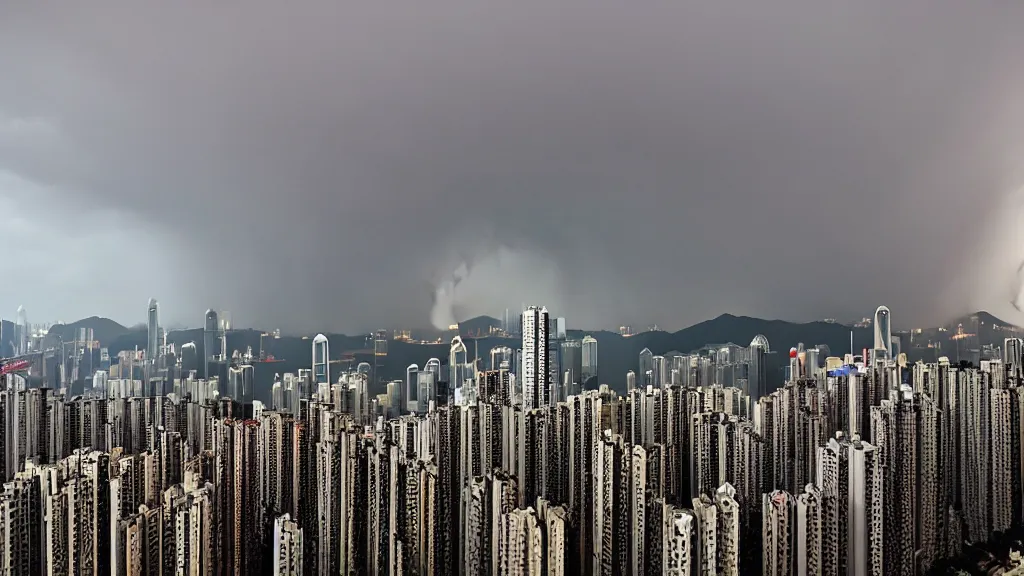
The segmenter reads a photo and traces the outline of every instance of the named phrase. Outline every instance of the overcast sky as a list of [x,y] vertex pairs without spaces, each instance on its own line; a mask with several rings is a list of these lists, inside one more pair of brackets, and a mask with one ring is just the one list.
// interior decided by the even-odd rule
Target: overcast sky
[[979,307],[1010,316],[1010,286],[1024,252],[1024,196],[1017,195],[1024,182],[1024,2],[939,0],[630,2],[595,0],[488,2],[208,1],[204,0],[0,3],[0,235],[7,273],[0,289],[4,317],[23,304],[34,322],[104,314],[124,323],[142,322],[149,297],[161,300],[165,321],[199,325],[206,308],[230,310],[236,325],[356,332],[378,327],[417,326],[538,302],[582,328],[657,323],[672,330],[726,312],[792,319],[865,317],[881,302],[891,306],[896,327],[938,322]]

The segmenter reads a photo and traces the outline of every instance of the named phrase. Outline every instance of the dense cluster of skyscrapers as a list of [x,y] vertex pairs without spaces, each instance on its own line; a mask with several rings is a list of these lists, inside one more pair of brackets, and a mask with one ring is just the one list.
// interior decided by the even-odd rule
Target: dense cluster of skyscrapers
[[[597,340],[573,340],[545,308],[527,307],[521,318],[522,347],[488,350],[489,365],[471,359],[462,338],[454,338],[446,364],[435,358],[408,367],[405,380],[388,383],[385,394],[370,395],[370,365],[332,375],[328,338],[313,338],[310,368],[275,381],[270,406],[252,400],[252,370],[243,354],[228,359],[215,313],[207,313],[203,359],[169,356],[159,349],[158,307],[150,303],[149,355],[123,353],[110,371],[96,372],[92,388],[76,398],[48,388],[26,388],[24,378],[11,375],[0,393],[0,575],[328,575],[399,574],[448,575],[856,575],[913,576],[959,554],[964,542],[982,542],[1024,520],[1022,342],[1008,338],[999,357],[974,366],[909,363],[893,349],[887,308],[877,311],[874,348],[837,357],[821,346],[791,348],[785,386],[767,390],[765,368],[770,343],[760,334],[746,347],[723,343],[684,353],[642,351],[622,396],[597,383]],[[203,367],[202,373],[169,369],[168,362]]]

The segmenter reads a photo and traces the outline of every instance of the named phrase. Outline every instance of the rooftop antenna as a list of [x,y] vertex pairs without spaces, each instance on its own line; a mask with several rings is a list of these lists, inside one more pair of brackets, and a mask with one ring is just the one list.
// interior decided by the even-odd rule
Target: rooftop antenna
[[850,335],[850,353],[852,357],[854,354],[854,332],[851,328]]

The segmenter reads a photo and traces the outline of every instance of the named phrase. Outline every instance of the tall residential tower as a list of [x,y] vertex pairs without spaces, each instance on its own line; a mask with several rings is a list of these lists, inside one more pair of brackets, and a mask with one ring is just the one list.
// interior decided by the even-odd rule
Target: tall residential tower
[[549,372],[548,340],[549,332],[549,314],[545,307],[539,308],[532,306],[524,310],[521,323],[523,366],[520,378],[522,385],[524,410],[547,406],[550,398],[549,392],[550,388],[548,380]]

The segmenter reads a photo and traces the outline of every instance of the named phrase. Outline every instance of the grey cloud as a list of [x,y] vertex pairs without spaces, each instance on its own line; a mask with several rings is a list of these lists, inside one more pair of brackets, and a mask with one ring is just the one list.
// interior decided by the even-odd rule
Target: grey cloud
[[[90,314],[104,315],[131,323],[137,320],[136,316],[126,312],[140,293],[154,293],[171,284],[173,277],[172,271],[158,266],[136,269],[140,258],[149,255],[161,257],[166,234],[141,224],[136,216],[107,208],[95,211],[87,218],[75,217],[77,202],[42,186],[0,169],[0,213],[5,214],[0,230],[0,249],[8,279],[0,285],[0,302],[6,303],[0,317],[13,318],[16,306],[25,305],[32,322],[73,321]],[[169,295],[169,304],[179,305],[183,302],[174,295]],[[108,228],[98,222],[118,224]]]
[[[133,214],[155,235],[169,235],[175,281],[161,293],[137,293],[130,302],[158,296],[169,319],[196,322],[209,306],[229,309],[238,323],[301,329],[368,330],[379,326],[426,325],[435,309],[436,291],[463,262],[471,274],[448,307],[457,313],[499,312],[533,298],[582,327],[656,323],[675,328],[727,311],[790,318],[862,315],[883,301],[893,309],[897,323],[939,320],[975,306],[1009,305],[1003,291],[991,298],[967,269],[1003,271],[1008,286],[1019,263],[994,252],[982,227],[1008,217],[1000,202],[1021,183],[1024,76],[1023,4],[1006,2],[648,2],[430,2],[167,3],[107,1],[58,8],[38,3],[0,8],[0,111],[5,117],[54,119],[65,138],[48,152],[2,142],[1,167],[102,208]],[[142,304],[117,312],[142,318]],[[540,266],[541,282],[521,271]],[[89,298],[80,299],[82,315],[91,312]]]

